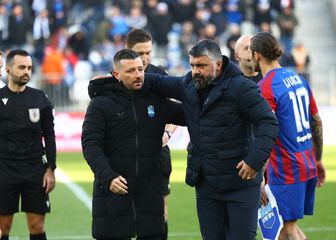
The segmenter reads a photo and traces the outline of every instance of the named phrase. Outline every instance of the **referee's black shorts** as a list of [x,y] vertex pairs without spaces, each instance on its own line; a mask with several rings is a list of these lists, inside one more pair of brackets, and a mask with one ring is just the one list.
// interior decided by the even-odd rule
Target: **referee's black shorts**
[[161,168],[162,172],[163,180],[163,192],[165,196],[170,194],[170,189],[169,180],[172,169],[171,160],[170,150],[168,146],[164,146],[162,149],[160,157]]
[[27,161],[5,161],[1,159],[0,162],[0,215],[11,215],[19,211],[19,202],[21,198],[21,211],[40,214],[44,214],[50,212],[50,207],[49,196],[45,192],[45,188],[43,188],[43,178],[46,168],[42,161],[43,160]]

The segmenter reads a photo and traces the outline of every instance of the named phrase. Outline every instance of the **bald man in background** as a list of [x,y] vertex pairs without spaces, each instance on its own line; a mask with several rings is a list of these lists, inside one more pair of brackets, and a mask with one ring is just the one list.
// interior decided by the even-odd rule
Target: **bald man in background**
[[259,72],[255,72],[251,64],[249,49],[250,41],[252,37],[252,35],[242,35],[236,42],[234,50],[235,52],[235,57],[239,64],[239,66],[245,77],[257,83],[263,78],[262,74]]

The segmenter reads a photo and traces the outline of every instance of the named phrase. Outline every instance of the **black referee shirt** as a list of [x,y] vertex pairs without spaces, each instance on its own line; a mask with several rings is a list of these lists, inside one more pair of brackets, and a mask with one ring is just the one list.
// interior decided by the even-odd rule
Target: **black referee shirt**
[[7,160],[16,161],[41,160],[42,156],[46,154],[48,165],[53,168],[55,167],[56,155],[56,148],[54,126],[53,106],[46,96],[42,91],[27,86],[24,91],[19,93],[13,92],[6,86],[0,89],[0,161]]

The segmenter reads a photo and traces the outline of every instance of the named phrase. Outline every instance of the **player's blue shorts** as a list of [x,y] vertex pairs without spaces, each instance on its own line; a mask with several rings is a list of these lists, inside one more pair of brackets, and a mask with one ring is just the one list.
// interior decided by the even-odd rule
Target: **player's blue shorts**
[[306,215],[313,215],[314,204],[315,196],[316,183],[317,179],[313,178],[305,182],[293,184],[285,185],[269,185],[270,189],[272,192],[277,202],[279,213],[281,214],[284,221],[290,221],[298,219],[302,219]]

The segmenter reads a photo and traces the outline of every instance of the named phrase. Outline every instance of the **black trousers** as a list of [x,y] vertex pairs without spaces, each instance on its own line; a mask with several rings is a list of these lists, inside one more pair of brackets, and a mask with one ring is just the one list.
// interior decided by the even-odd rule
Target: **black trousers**
[[256,240],[258,208],[260,199],[260,186],[254,186],[242,189],[226,191],[220,191],[211,186],[206,180],[202,179],[202,181],[196,189],[197,209],[199,222],[203,240]]

